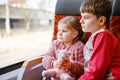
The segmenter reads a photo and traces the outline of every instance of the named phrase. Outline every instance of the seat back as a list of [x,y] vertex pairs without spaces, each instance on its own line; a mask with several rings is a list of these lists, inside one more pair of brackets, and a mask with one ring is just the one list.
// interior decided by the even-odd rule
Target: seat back
[[41,57],[36,57],[25,61],[20,69],[20,71],[18,75],[17,80],[42,80],[42,75],[41,74],[44,69],[44,68],[41,63],[42,63],[42,60],[43,56],[39,56]]
[[42,60],[43,56],[39,56],[41,57],[36,57],[33,59],[26,60],[23,64],[18,75],[17,80],[42,80],[42,75],[41,74],[44,69],[44,68],[41,63],[42,63]]
[[[58,24],[59,20],[60,20],[65,17],[68,16],[73,16],[79,19],[81,18],[79,9],[81,4],[83,0],[58,0],[56,4],[55,12],[54,23],[54,27],[53,34],[54,32],[53,36],[53,40],[56,39],[57,34],[58,30]],[[90,34],[86,33],[83,35],[85,36],[83,40],[83,42],[86,42],[89,37],[89,35]]]
[[119,40],[120,42],[120,6],[119,2],[120,4],[120,0],[113,0],[112,13],[110,23],[110,29],[113,33]]

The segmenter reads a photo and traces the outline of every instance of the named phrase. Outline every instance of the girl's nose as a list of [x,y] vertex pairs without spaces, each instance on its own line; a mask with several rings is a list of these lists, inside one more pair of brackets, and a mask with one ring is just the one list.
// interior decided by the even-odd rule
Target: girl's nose
[[59,30],[58,35],[62,35],[62,32],[60,31]]

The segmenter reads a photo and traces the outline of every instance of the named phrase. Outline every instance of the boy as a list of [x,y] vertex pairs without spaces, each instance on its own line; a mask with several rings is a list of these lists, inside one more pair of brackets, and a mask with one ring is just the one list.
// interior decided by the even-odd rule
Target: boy
[[91,32],[92,34],[86,44],[83,51],[85,61],[84,66],[84,74],[77,80],[120,80],[120,43],[116,37],[109,31],[107,30],[109,22],[110,14],[111,16],[111,11],[112,7],[109,1],[110,0],[84,0],[80,8],[81,15],[82,17],[80,21],[80,22],[82,26],[82,30],[85,32]]

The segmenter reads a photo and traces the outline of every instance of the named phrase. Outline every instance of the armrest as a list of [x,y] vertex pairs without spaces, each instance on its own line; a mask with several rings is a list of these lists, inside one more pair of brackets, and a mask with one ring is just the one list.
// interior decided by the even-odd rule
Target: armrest
[[20,73],[18,75],[17,80],[42,80],[42,75],[41,74],[44,69],[44,67],[42,65],[42,60],[43,56],[41,56],[39,57],[25,61],[22,66],[20,70]]

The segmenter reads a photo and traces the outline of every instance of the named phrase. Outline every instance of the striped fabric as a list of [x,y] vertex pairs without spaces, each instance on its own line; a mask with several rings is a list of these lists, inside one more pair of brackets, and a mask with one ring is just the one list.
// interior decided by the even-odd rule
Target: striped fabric
[[120,42],[120,16],[112,16],[110,23],[110,29],[113,33],[119,40]]

